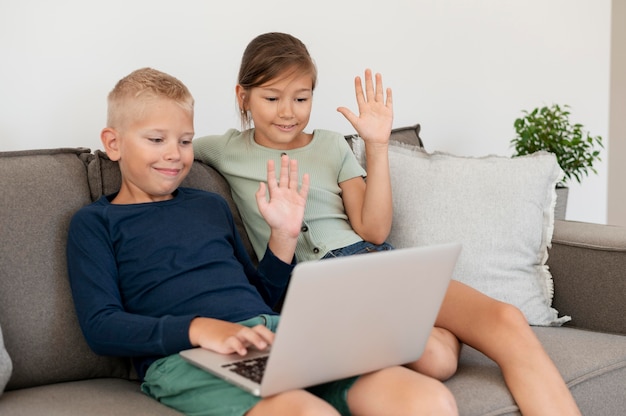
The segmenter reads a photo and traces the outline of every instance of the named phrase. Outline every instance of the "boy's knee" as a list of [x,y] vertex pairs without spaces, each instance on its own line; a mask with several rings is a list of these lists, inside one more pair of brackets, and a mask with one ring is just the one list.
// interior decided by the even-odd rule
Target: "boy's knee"
[[247,413],[247,416],[253,416],[276,415],[287,414],[301,416],[339,416],[339,413],[328,403],[304,390],[292,390],[263,399]]
[[350,409],[354,414],[391,414],[406,415],[423,414],[454,415],[458,414],[455,398],[446,386],[441,382],[433,378],[415,372],[403,367],[390,367],[359,378],[349,393],[348,398]]
[[[440,382],[439,381],[437,386],[433,388],[432,396],[433,400],[432,405],[432,414],[456,416],[458,413],[458,408],[453,394],[445,385]],[[415,408],[406,414],[425,414],[423,411],[423,404],[418,402],[415,403]]]
[[[404,406],[404,411],[400,414],[405,414],[409,415],[420,414],[454,415],[458,415],[458,410],[455,398],[449,389],[441,382],[433,378],[429,378],[426,382],[422,380],[411,389],[405,390],[406,395],[402,402]],[[416,390],[420,390],[420,394],[416,394]]]

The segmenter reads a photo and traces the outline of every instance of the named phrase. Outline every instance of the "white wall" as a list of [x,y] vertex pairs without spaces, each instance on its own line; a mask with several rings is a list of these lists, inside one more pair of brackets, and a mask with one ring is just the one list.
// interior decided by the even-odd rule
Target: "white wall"
[[[443,0],[385,1],[364,0],[301,2],[279,0],[220,2],[215,1],[111,0],[105,2],[25,0],[17,1],[0,0],[0,150],[71,146],[99,147],[99,132],[105,122],[105,97],[117,80],[138,67],[151,66],[170,73],[184,81],[196,97],[196,135],[219,133],[238,124],[233,91],[241,53],[251,38],[266,31],[286,31],[305,41],[319,68],[319,79],[311,125],[351,133],[351,127],[334,109],[343,104],[355,109],[352,79],[367,67],[382,73],[394,91],[395,127],[421,122],[427,150],[443,150],[462,155],[511,154],[509,142],[514,133],[512,123],[522,110],[554,102],[571,105],[573,119],[583,124],[593,133],[607,137],[609,108],[610,0]],[[571,184],[568,219],[604,223],[606,219],[607,163],[598,166],[599,175],[587,178],[582,185]]]

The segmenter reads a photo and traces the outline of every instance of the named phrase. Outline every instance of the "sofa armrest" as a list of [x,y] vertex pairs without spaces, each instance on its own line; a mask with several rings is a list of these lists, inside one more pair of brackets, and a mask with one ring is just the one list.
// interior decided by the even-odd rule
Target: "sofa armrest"
[[592,330],[616,333],[626,335],[626,227],[622,227],[570,221],[556,220],[552,242],[547,263],[553,276],[555,293],[552,305],[562,314],[572,316],[572,321],[567,325]]

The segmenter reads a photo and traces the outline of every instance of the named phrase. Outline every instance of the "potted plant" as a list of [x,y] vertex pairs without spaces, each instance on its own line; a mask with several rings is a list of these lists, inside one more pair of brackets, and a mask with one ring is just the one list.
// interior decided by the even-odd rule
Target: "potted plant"
[[579,184],[590,171],[597,174],[594,163],[601,160],[600,155],[600,148],[603,148],[602,137],[598,136],[592,136],[581,124],[569,122],[569,105],[560,106],[554,103],[552,106],[546,106],[529,111],[523,111],[524,116],[515,120],[514,125],[516,137],[510,141],[515,151],[514,157],[533,153],[542,150],[554,153],[560,166],[564,173],[564,177],[557,185],[557,205],[555,217],[559,219],[564,219],[567,200],[567,185],[568,181],[576,180]]

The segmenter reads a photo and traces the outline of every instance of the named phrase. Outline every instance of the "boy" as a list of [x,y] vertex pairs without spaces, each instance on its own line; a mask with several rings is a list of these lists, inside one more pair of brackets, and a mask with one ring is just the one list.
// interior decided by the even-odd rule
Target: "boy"
[[193,163],[193,98],[185,86],[175,78],[150,68],[135,71],[120,81],[109,95],[107,127],[101,132],[101,139],[108,156],[119,164],[123,182],[118,193],[106,196],[77,212],[70,223],[67,252],[69,277],[80,324],[89,346],[99,354],[132,357],[139,376],[143,379],[142,390],[158,400],[187,414],[245,414],[249,415],[304,414],[333,415],[352,412],[366,415],[415,411],[438,411],[442,414],[457,414],[454,399],[441,383],[401,367],[393,367],[356,378],[341,380],[306,390],[296,390],[261,399],[184,362],[177,353],[184,349],[199,346],[219,352],[245,354],[249,345],[262,349],[271,344],[278,319],[271,308],[282,296],[292,269],[294,252],[303,217],[309,182],[305,174],[299,191],[297,163],[283,156],[278,181],[272,161],[268,163],[267,185],[261,184],[256,194],[258,208],[272,230],[267,249],[256,270],[246,253],[226,202],[216,194],[179,187]]

